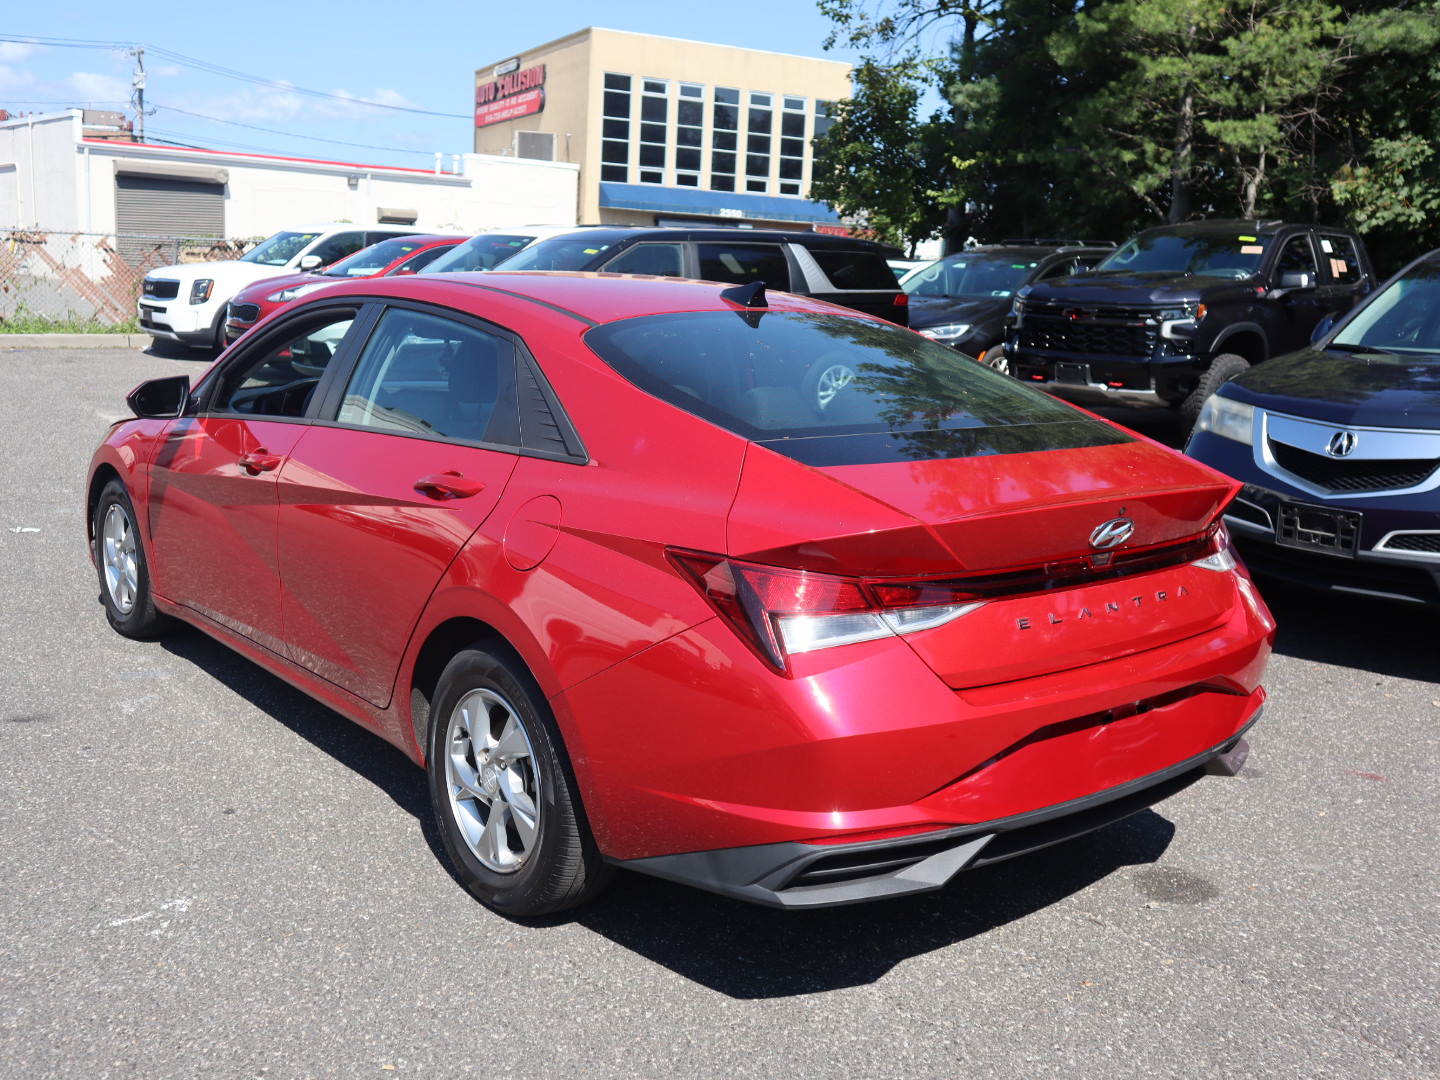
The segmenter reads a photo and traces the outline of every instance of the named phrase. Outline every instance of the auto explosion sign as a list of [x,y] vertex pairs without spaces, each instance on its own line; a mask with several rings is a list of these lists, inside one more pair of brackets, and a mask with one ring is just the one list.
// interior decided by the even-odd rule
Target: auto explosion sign
[[522,70],[517,70],[476,87],[475,127],[479,128],[542,112],[544,104],[545,65],[541,64]]

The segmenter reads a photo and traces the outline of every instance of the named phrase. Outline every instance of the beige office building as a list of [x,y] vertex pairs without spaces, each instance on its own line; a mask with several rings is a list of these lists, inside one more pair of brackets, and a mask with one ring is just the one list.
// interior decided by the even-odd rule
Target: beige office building
[[841,62],[590,27],[476,71],[475,151],[580,164],[578,220],[585,223],[744,225],[841,231],[836,214],[808,198],[812,165],[811,138],[828,127],[827,104],[850,95],[850,65]]

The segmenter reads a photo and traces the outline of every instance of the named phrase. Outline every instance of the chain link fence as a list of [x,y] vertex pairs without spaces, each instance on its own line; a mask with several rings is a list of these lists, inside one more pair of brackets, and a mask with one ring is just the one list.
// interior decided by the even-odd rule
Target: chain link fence
[[145,274],[153,268],[173,264],[237,258],[256,243],[252,240],[86,233],[9,229],[0,231],[0,330],[24,330],[104,328],[136,329],[136,302]]

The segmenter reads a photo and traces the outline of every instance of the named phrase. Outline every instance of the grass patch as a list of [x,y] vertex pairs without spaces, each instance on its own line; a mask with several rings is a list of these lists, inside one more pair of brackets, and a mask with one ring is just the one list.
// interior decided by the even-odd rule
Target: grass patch
[[137,317],[133,316],[120,323],[103,323],[95,319],[70,315],[58,318],[47,317],[20,312],[13,315],[0,317],[0,334],[126,334],[142,332]]

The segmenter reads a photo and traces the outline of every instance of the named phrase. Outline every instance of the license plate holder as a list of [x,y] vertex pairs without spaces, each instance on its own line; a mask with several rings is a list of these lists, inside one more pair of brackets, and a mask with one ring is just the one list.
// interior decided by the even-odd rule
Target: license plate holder
[[1062,363],[1056,362],[1054,372],[1055,383],[1069,385],[1084,386],[1090,384],[1090,368],[1089,364]]
[[1356,554],[1363,516],[1360,512],[1284,500],[1277,507],[1275,534],[1277,544],[1281,546],[1353,558]]

